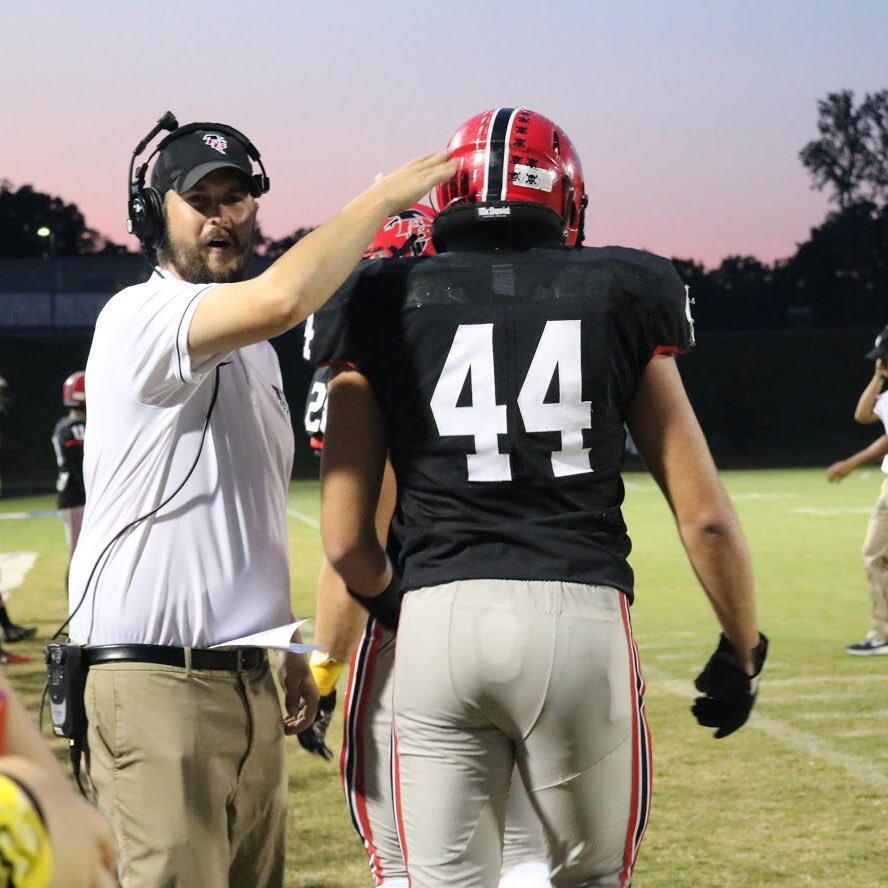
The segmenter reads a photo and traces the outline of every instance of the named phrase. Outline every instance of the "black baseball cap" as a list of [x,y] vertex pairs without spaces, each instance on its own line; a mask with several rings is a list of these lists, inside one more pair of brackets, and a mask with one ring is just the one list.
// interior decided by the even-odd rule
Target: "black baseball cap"
[[866,358],[870,360],[874,360],[888,355],[888,326],[886,326],[875,339],[874,347],[866,354]]
[[216,169],[231,168],[243,173],[247,179],[251,193],[257,197],[261,192],[253,174],[253,167],[245,146],[239,139],[222,130],[215,129],[213,124],[201,124],[201,128],[173,139],[159,152],[151,174],[151,186],[162,194],[171,189],[179,193],[186,192],[205,176]]

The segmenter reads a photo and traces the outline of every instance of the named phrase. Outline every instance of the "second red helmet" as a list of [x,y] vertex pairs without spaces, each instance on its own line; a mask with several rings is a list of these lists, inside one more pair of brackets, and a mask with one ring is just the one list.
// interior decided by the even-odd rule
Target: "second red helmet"
[[388,218],[382,225],[363,255],[363,259],[373,259],[411,257],[435,254],[431,236],[435,211],[429,206],[422,204],[416,204],[409,208]]

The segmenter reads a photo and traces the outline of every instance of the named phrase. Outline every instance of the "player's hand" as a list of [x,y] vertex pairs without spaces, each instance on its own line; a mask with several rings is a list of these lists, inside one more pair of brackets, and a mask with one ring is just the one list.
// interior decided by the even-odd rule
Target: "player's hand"
[[851,471],[851,467],[846,460],[841,460],[827,467],[827,478],[830,483],[837,483],[844,479]]
[[332,760],[333,752],[326,744],[325,740],[327,730],[331,722],[336,703],[336,693],[335,688],[331,693],[320,697],[318,701],[317,713],[313,722],[308,728],[298,733],[297,738],[302,748],[327,760]]
[[705,696],[697,697],[691,710],[700,725],[717,729],[713,737],[720,739],[729,735],[738,729],[747,721],[756,699],[758,687],[758,679],[767,655],[768,639],[760,632],[758,645],[752,651],[754,673],[748,674],[734,648],[722,633],[717,648],[695,682],[695,688]]
[[315,718],[319,697],[319,692],[306,659],[302,654],[285,653],[280,667],[279,676],[284,692],[284,704],[286,712],[284,719],[284,730],[287,735],[297,734],[310,726]]
[[383,201],[387,217],[402,211],[413,205],[436,185],[444,183],[455,175],[457,167],[456,161],[450,159],[448,152],[440,152],[416,158],[393,172],[378,178],[366,193],[372,193]]

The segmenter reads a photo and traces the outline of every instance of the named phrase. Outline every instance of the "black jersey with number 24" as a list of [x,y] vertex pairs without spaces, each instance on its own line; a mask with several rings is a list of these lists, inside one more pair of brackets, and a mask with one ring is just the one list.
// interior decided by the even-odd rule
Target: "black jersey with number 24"
[[693,342],[686,290],[670,262],[659,256],[619,247],[538,249],[508,254],[447,253],[432,257],[364,263],[309,324],[305,353],[315,364],[350,363],[368,377],[387,420],[388,445],[400,492],[392,530],[405,590],[458,580],[491,578],[565,581],[615,586],[632,597],[633,576],[627,558],[631,547],[621,511],[625,413],[646,365],[657,353],[684,352]]

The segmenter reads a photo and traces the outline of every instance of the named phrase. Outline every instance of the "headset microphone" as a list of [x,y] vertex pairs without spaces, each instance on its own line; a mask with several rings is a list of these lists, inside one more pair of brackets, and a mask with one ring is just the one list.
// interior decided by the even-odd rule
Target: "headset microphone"
[[152,129],[138,144],[134,150],[132,155],[136,156],[140,154],[151,140],[162,130],[166,130],[170,132],[178,128],[178,123],[176,118],[171,111],[167,111],[158,121]]

